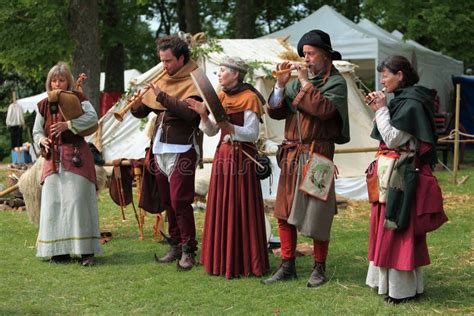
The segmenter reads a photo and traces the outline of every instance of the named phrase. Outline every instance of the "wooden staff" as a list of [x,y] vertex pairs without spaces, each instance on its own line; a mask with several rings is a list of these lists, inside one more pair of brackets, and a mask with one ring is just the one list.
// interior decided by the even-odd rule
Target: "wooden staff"
[[[139,167],[134,167],[133,171],[135,180],[136,181],[137,197],[138,202],[140,201],[141,195],[141,187],[142,173],[142,169]],[[140,240],[144,240],[144,235],[143,230],[145,217],[145,213],[143,209],[138,206],[139,214],[138,218],[139,218],[138,224],[139,228],[140,236]]]
[[19,185],[17,184],[14,185],[0,192],[0,197],[2,197],[12,192],[13,192],[19,188]]
[[156,219],[155,223],[153,227],[153,239],[156,240],[161,241],[165,238],[165,234],[163,233],[164,223],[166,217],[166,213],[164,210],[163,215],[160,213],[156,214]]
[[456,92],[455,123],[454,147],[453,160],[453,183],[457,185],[457,176],[459,160],[459,129],[460,107],[460,100],[461,88],[460,83],[456,83]]
[[122,220],[125,221],[126,220],[125,215],[125,200],[123,186],[122,188],[121,173],[120,166],[114,166],[114,179],[116,182],[117,186],[119,190],[119,201],[121,209],[122,216]]

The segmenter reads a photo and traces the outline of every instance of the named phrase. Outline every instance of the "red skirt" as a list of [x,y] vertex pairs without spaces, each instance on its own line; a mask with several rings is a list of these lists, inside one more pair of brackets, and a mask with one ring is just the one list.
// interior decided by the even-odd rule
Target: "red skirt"
[[402,231],[393,230],[387,229],[383,227],[385,203],[373,203],[371,209],[370,230],[368,256],[369,261],[373,261],[376,267],[390,268],[399,270],[410,271],[420,266],[428,265],[430,262],[426,240],[426,234],[420,235],[415,235],[413,222],[415,215],[414,209],[411,213],[410,225]]
[[243,149],[252,156],[255,156],[255,149],[235,141],[233,145],[225,143],[220,144],[214,157],[207,201],[204,231],[202,241],[202,251],[200,260],[206,272],[212,275],[222,275],[228,278],[243,276],[263,276],[269,269],[263,201],[260,182],[257,178],[255,172],[255,163],[242,153]]

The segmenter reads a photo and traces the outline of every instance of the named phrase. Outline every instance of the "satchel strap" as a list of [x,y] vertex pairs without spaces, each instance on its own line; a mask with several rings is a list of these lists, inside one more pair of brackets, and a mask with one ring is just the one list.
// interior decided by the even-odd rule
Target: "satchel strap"
[[300,143],[302,143],[301,125],[300,118],[300,112],[297,108],[296,112],[297,118],[297,130]]

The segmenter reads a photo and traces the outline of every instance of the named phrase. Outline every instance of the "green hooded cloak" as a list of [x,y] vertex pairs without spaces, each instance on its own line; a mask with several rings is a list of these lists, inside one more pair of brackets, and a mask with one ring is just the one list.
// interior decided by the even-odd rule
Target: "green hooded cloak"
[[[343,144],[350,141],[350,136],[348,112],[347,91],[347,85],[344,78],[333,65],[330,74],[325,83],[323,80],[323,76],[319,75],[314,78],[309,80],[321,93],[324,97],[330,101],[337,109],[342,122],[342,130],[339,137],[335,142],[338,144]],[[301,85],[298,80],[294,80],[286,85],[285,89],[286,91],[285,104],[290,110],[296,113],[297,109],[291,105],[293,100],[300,91]]]
[[[437,137],[434,120],[434,96],[431,90],[422,86],[409,86],[411,87],[401,88],[394,91],[395,96],[388,105],[390,116],[390,124],[399,130],[409,133],[420,141],[431,144],[432,148],[421,157],[423,161],[433,165],[437,162],[436,147]],[[382,141],[382,138],[376,124],[371,133],[372,138]]]

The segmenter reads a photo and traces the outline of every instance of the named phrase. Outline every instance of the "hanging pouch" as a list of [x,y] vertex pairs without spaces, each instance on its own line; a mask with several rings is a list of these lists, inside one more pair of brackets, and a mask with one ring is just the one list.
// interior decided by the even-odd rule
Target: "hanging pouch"
[[366,178],[368,194],[369,202],[372,203],[378,202],[379,200],[378,178],[377,177],[377,160],[374,160],[368,167],[366,171]]
[[330,159],[320,154],[313,152],[313,146],[311,146],[311,152],[310,157],[305,166],[303,172],[303,177],[299,189],[305,193],[313,197],[323,201],[327,201],[329,193],[334,181],[335,167],[334,163]]

